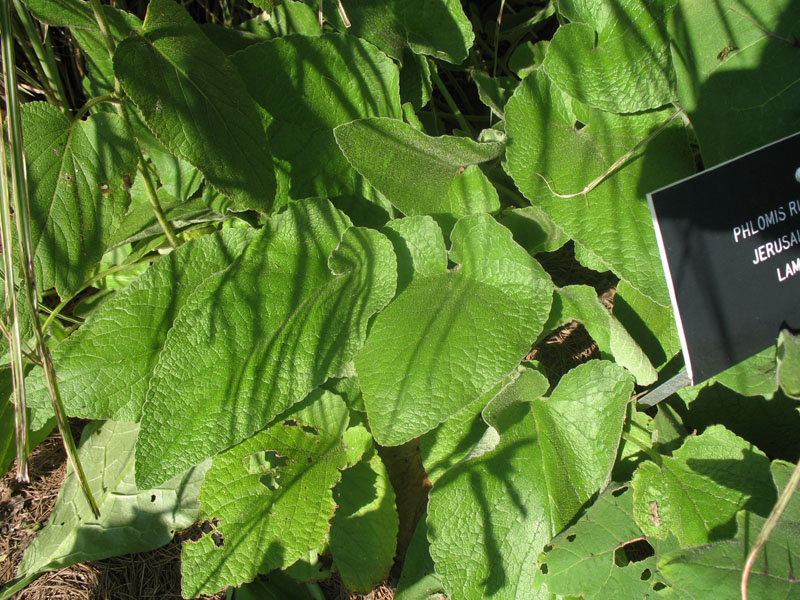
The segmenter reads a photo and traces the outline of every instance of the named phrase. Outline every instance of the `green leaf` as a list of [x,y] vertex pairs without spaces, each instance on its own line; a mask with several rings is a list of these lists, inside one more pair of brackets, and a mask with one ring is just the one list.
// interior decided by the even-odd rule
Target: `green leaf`
[[550,593],[565,596],[571,594],[586,600],[641,600],[655,596],[653,586],[664,583],[657,567],[658,561],[662,555],[677,548],[674,538],[664,541],[645,539],[633,518],[632,494],[629,488],[612,485],[603,493],[577,522],[554,538],[540,557],[540,572],[536,574],[535,586],[545,585]]
[[75,293],[88,278],[107,246],[113,232],[125,213],[129,200],[125,189],[124,178],[134,175],[136,164],[135,149],[120,118],[110,114],[97,114],[84,121],[71,121],[53,106],[39,102],[26,104],[22,111],[27,166],[30,185],[31,232],[34,251],[34,263],[37,286],[41,291],[55,286],[61,298],[65,298]]
[[[388,55],[398,60],[403,60],[403,50],[407,47],[417,54],[424,54],[456,64],[464,61],[474,40],[471,25],[463,11],[461,3],[457,0],[360,0],[356,2],[343,3],[350,22],[349,32],[374,44]],[[340,16],[332,7],[326,10],[326,17],[344,29]]]
[[516,242],[528,251],[532,256],[542,252],[551,252],[561,248],[570,238],[559,228],[553,222],[542,209],[537,206],[530,206],[522,208],[506,210],[501,213],[499,220],[506,227],[511,230]]
[[388,472],[376,452],[368,462],[361,462],[345,471],[340,482],[334,489],[334,500],[337,506],[336,513],[331,522],[330,547],[334,565],[348,589],[363,594],[370,592],[375,584],[387,577],[394,560],[399,523],[395,502],[395,495],[390,482]]
[[281,571],[273,571],[264,579],[259,579],[232,590],[230,595],[225,597],[234,600],[285,600],[290,598],[294,600],[315,600],[305,585],[294,580]]
[[427,600],[432,595],[438,592],[444,592],[441,581],[434,571],[434,564],[430,555],[427,537],[427,529],[426,520],[423,516],[418,523],[408,547],[395,593],[394,600]]
[[584,197],[562,198],[551,193],[542,176],[556,193],[566,194],[579,192],[671,117],[675,110],[650,111],[627,116],[615,115],[582,105],[558,91],[543,72],[537,70],[525,78],[506,106],[506,127],[508,138],[506,169],[524,195],[543,209],[558,227],[600,259],[621,278],[652,299],[665,306],[670,304],[645,193],[691,174],[694,168],[685,133],[681,124],[673,122],[648,144],[644,154],[635,155]]
[[437,275],[446,271],[447,267],[447,253],[440,228],[433,219],[427,216],[417,216],[393,220],[386,224],[382,231],[392,242],[398,262],[398,274],[397,293],[402,292],[413,280]]
[[770,347],[715,376],[716,380],[735,392],[745,396],[763,396],[770,397],[778,390],[778,380],[776,374],[776,346]]
[[189,599],[203,593],[214,593],[226,585],[238,585],[277,568],[286,568],[323,543],[336,507],[331,490],[341,476],[339,469],[345,465],[345,455],[340,437],[318,429],[308,429],[288,420],[276,424],[216,456],[207,474],[200,493],[201,517],[210,520],[214,530],[197,541],[184,543],[182,554],[182,595]]
[[503,145],[495,142],[482,144],[469,139],[449,136],[430,137],[404,121],[383,118],[360,119],[338,126],[334,131],[337,143],[349,162],[360,173],[397,208],[408,215],[425,214],[451,214],[457,218],[473,212],[486,212],[500,207],[495,195],[493,202],[482,199],[469,203],[468,194],[455,190],[449,195],[451,188],[457,179],[466,175],[464,171],[466,167],[497,158],[502,153]]
[[209,467],[209,462],[195,466],[157,487],[141,489],[135,486],[134,447],[139,426],[135,424],[108,421],[91,423],[85,428],[78,454],[101,513],[99,519],[93,516],[70,467],[47,525],[27,549],[19,568],[20,576],[64,567],[82,562],[158,548],[171,540],[176,530],[185,528],[195,522],[198,512],[197,498],[201,483]]
[[446,590],[454,597],[466,599],[498,598],[550,598],[546,594],[533,589],[534,576],[538,570],[537,557],[546,543],[571,520],[585,502],[607,483],[619,444],[626,407],[633,389],[632,377],[617,365],[604,361],[589,361],[566,374],[549,398],[511,403],[495,420],[501,442],[490,452],[452,468],[435,483],[430,495],[428,524],[432,555]]
[[574,319],[582,323],[592,338],[598,345],[602,353],[611,355],[617,363],[626,368],[633,374],[638,385],[648,385],[656,381],[657,373],[645,354],[623,326],[599,300],[594,289],[584,285],[571,285],[556,290],[559,306],[553,306],[560,311],[559,325]]
[[687,112],[696,132],[705,167],[711,166],[781,138],[800,129],[800,115],[796,109],[800,101],[800,89],[797,68],[796,25],[800,17],[800,5],[790,0],[761,1],[757,0],[722,0],[712,3],[702,0],[680,0],[672,15],[669,27],[680,103]]
[[561,0],[558,4],[559,11],[572,22],[559,27],[550,43],[543,65],[544,69],[558,87],[584,104],[616,113],[631,113],[660,107],[675,99],[674,78],[666,29],[666,19],[677,0],[646,2],[642,0],[619,0],[598,5],[594,0]]
[[778,352],[778,360],[777,375],[780,386],[786,395],[795,399],[800,399],[800,336],[796,336],[785,330],[779,335]]
[[399,76],[401,103],[410,102],[415,112],[420,111],[430,100],[433,90],[430,73],[430,65],[424,57],[406,50],[403,55],[403,63]]
[[176,316],[150,381],[137,451],[137,476],[142,486],[161,481],[187,465],[213,455],[254,433],[339,371],[351,360],[364,341],[368,319],[387,304],[395,293],[396,263],[390,242],[376,231],[349,227],[349,221],[326,200],[309,200],[290,204],[284,212],[272,217],[232,270],[209,278],[196,288],[193,297]]
[[770,481],[769,462],[765,455],[753,446],[721,426],[712,426],[700,435],[688,438],[672,457],[662,457],[660,466],[652,462],[644,462],[634,475],[632,482],[634,493],[634,516],[642,531],[649,537],[665,539],[669,533],[675,534],[681,546],[702,544],[711,541],[732,537],[735,532],[734,517],[743,507],[762,515],[767,515],[775,499]]
[[276,190],[272,159],[261,119],[236,70],[220,50],[210,44],[183,8],[170,0],[151,0],[142,32],[119,43],[114,56],[114,70],[129,97],[136,103],[148,126],[164,146],[172,153],[197,167],[210,183],[232,199],[236,209],[270,210]]
[[461,265],[458,269],[416,279],[376,318],[367,341],[354,361],[375,440],[384,445],[399,445],[431,429],[477,398],[516,366],[528,352],[547,318],[552,300],[552,283],[541,267],[521,248],[514,243],[509,232],[487,215],[474,215],[462,218],[453,229],[449,259]]
[[71,26],[78,26],[86,28],[96,28],[96,23],[89,3],[82,0],[24,0],[24,3],[33,15],[45,24],[62,27]]
[[[140,421],[146,399],[149,379],[177,317],[206,280],[225,272],[253,238],[251,231],[237,229],[210,236],[185,244],[156,263],[131,285],[118,293],[90,316],[81,328],[52,351],[63,401],[68,415],[94,419],[111,419],[125,421]],[[42,370],[37,368],[26,380],[28,403],[36,412],[32,427],[38,427],[53,414]]]
[[[688,599],[699,600],[712,597],[725,598],[740,598],[741,570],[750,545],[756,538],[764,522],[761,517],[742,511],[737,516],[738,532],[735,540],[716,543],[680,550],[665,556],[659,566],[671,585]],[[797,536],[800,529],[800,498],[796,493],[792,498],[777,526],[756,559],[749,577],[748,598],[778,598],[795,599],[800,598],[800,591],[794,570],[800,558],[797,546]],[[781,461],[776,461],[771,464],[772,477],[779,492],[783,490],[795,465]]]
[[[436,428],[420,437],[421,456],[428,479],[433,483],[448,469],[462,461],[479,455],[493,449],[499,439],[496,429],[487,425],[485,409],[492,412],[489,407],[497,396],[510,389],[517,394],[522,394],[529,399],[541,396],[548,388],[547,382],[540,374],[525,366],[521,366],[493,386],[488,391],[453,415]],[[506,398],[511,394],[505,393]],[[489,421],[493,423],[490,415]]]
[[655,367],[659,368],[672,358],[681,348],[673,312],[670,306],[664,306],[654,301],[640,292],[626,281],[619,281],[614,298],[613,314],[636,341]]
[[332,131],[337,125],[363,117],[376,116],[400,117],[398,69],[390,59],[371,45],[355,37],[328,34],[319,37],[291,36],[256,44],[232,57],[251,95],[271,117],[268,126],[269,139],[278,161],[280,196],[285,195],[295,198],[338,195],[356,190],[353,172],[337,147]]

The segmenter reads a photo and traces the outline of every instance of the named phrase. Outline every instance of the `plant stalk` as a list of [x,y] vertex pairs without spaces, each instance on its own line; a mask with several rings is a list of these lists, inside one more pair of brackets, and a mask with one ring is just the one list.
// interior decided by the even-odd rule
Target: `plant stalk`
[[460,125],[471,137],[474,137],[474,131],[464,117],[438,73],[438,68],[436,64],[432,59],[428,59],[430,67],[431,76],[437,88],[445,99],[445,101]]
[[[8,2],[0,2],[0,30],[2,34],[2,44],[5,78],[5,89],[10,151],[11,182],[13,207],[15,217],[23,287],[26,302],[31,315],[38,353],[44,367],[45,379],[52,405],[63,440],[68,459],[75,472],[84,494],[95,516],[99,516],[99,511],[82,468],[66,417],[49,351],[45,343],[41,325],[37,317],[36,302],[37,296],[33,260],[33,247],[30,222],[30,208],[24,158],[22,127],[17,88],[13,42],[10,33],[10,14]],[[4,253],[10,253],[12,248],[4,247]],[[26,409],[18,406],[17,411]],[[24,379],[19,384],[24,387]]]
[[747,590],[750,573],[758,555],[777,525],[780,518],[785,511],[800,483],[800,461],[794,469],[786,486],[761,529],[757,538],[748,555],[743,568],[740,585],[741,596],[742,600],[748,600]]

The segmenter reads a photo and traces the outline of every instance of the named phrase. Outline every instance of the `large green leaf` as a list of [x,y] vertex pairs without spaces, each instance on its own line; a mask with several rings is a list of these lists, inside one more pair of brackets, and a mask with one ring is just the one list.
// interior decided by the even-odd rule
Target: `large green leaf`
[[431,429],[477,398],[516,366],[529,351],[547,318],[552,300],[552,283],[541,267],[520,247],[513,242],[510,232],[486,214],[465,217],[457,223],[451,235],[452,243],[449,259],[461,265],[457,269],[415,279],[376,319],[366,342],[355,363],[373,433],[378,442],[385,445],[401,444]]
[[82,121],[72,121],[54,107],[43,103],[30,103],[23,106],[22,117],[31,199],[31,229],[37,285],[41,291],[55,286],[61,297],[67,297],[76,292],[87,279],[104,252],[113,232],[125,213],[129,200],[125,189],[124,178],[134,176],[136,165],[136,153],[122,120],[112,114],[99,114]]
[[344,367],[362,346],[369,318],[388,303],[395,291],[396,262],[390,241],[376,231],[350,227],[348,219],[325,199],[291,203],[285,211],[272,218],[233,269],[203,281],[175,319],[148,386],[137,452],[137,480],[142,486],[153,485],[207,456],[211,456],[253,434]]
[[[457,218],[468,214],[499,209],[496,193],[492,204],[490,195],[480,194],[477,202],[469,203],[469,194],[457,189],[449,193],[454,184],[469,176],[464,170],[469,166],[497,158],[502,153],[503,145],[496,142],[479,144],[470,139],[448,136],[430,137],[402,120],[379,118],[357,120],[338,126],[334,131],[337,143],[350,163],[360,173],[397,208],[408,215],[449,213]],[[478,171],[473,177],[483,174]]]
[[734,517],[739,510],[746,508],[756,513],[766,515],[775,501],[767,457],[753,446],[717,424],[698,436],[688,438],[672,457],[661,457],[661,465],[651,462],[644,462],[633,476],[632,484],[634,491],[634,515],[638,524],[646,535],[662,539],[673,533],[682,546],[701,544],[733,536],[735,530]]
[[[407,47],[417,54],[429,55],[458,65],[466,59],[474,38],[472,27],[463,10],[459,0],[360,0],[356,2],[343,2],[350,22],[349,32],[370,42],[398,61],[403,60],[403,50]],[[338,25],[344,25],[336,10],[329,5],[325,16]]]
[[370,460],[361,462],[345,471],[340,482],[334,489],[334,500],[337,506],[336,513],[331,522],[330,547],[335,567],[348,589],[365,594],[370,592],[375,584],[387,577],[394,560],[399,523],[394,494],[387,471],[378,454],[374,453]]
[[215,593],[224,586],[237,585],[251,580],[260,573],[287,567],[321,545],[324,540],[336,507],[331,490],[341,476],[339,469],[345,465],[345,454],[340,436],[316,428],[304,427],[292,420],[279,422],[215,457],[203,484],[200,496],[201,516],[211,521],[214,530],[197,541],[184,544],[182,555],[182,595],[188,599],[203,593]]
[[[712,598],[739,599],[740,593],[741,570],[747,553],[764,523],[764,518],[743,511],[737,515],[738,528],[737,539],[680,550],[665,556],[658,565],[669,583],[686,598],[693,600]],[[770,599],[774,598],[795,599],[800,598],[800,588],[795,572],[800,556],[798,545],[798,533],[800,529],[800,496],[795,493],[773,532],[754,562],[749,578],[748,597],[756,599]],[[794,465],[781,461],[774,461],[771,466],[772,476],[779,493],[789,481]]]
[[296,35],[256,44],[232,57],[244,80],[251,95],[271,117],[268,127],[270,142],[278,162],[280,195],[289,194],[294,198],[317,196],[333,196],[355,190],[354,173],[336,145],[332,131],[337,125],[363,117],[377,116],[400,117],[398,68],[390,59],[371,45],[355,37],[330,34],[314,38]]
[[197,499],[203,479],[210,465],[210,460],[174,477],[162,485],[148,489],[137,488],[134,481],[134,449],[138,428],[136,424],[107,421],[103,423],[95,421],[86,426],[78,453],[101,514],[99,518],[93,516],[74,474],[70,467],[47,525],[27,549],[19,568],[19,574],[23,576],[93,560],[158,548],[171,540],[176,530],[185,528],[195,522],[199,507]]
[[533,579],[538,570],[537,557],[546,543],[571,520],[585,502],[607,483],[619,444],[626,407],[633,389],[633,378],[621,367],[605,361],[591,361],[569,371],[548,399],[523,398],[502,410],[494,421],[501,440],[494,450],[450,469],[435,483],[430,495],[428,524],[432,556],[446,589],[452,596],[465,599],[502,598],[524,599],[550,597],[545,592],[533,590]]
[[237,209],[268,210],[272,205],[276,188],[273,165],[262,120],[236,70],[221,51],[207,41],[200,29],[181,6],[170,0],[151,0],[142,32],[119,43],[114,56],[114,69],[126,92],[137,105],[150,129],[169,151],[197,167],[210,183],[232,199]]
[[543,63],[544,70],[562,90],[587,105],[618,113],[629,113],[657,108],[675,99],[674,78],[666,29],[666,18],[677,0],[615,0],[599,4],[594,0],[559,0],[558,10],[572,22],[556,30]]
[[[603,354],[610,355],[619,364],[631,371],[639,385],[649,385],[657,379],[656,371],[640,347],[623,326],[598,299],[595,290],[589,286],[581,285],[570,285],[557,290],[550,324],[556,325],[565,323],[572,319],[582,323]],[[558,323],[552,321],[556,316]]]
[[543,209],[554,222],[578,243],[586,248],[621,278],[664,306],[670,305],[645,193],[692,173],[694,168],[683,127],[678,122],[670,125],[648,144],[644,154],[637,154],[585,196],[562,198],[551,193],[547,184],[558,194],[578,193],[674,114],[674,109],[645,112],[627,116],[616,115],[590,108],[571,99],[557,89],[542,71],[536,71],[524,79],[506,107],[508,141],[506,168],[524,195]]
[[545,585],[548,592],[561,596],[572,595],[589,600],[642,600],[652,597],[654,587],[664,583],[656,567],[661,555],[678,548],[674,538],[663,541],[645,539],[632,514],[632,493],[629,488],[612,485],[595,502],[577,522],[554,538],[540,558],[540,570],[535,579],[535,586]]
[[[156,263],[135,282],[117,294],[89,317],[83,326],[52,351],[62,397],[68,415],[86,418],[140,421],[145,401],[149,379],[175,320],[204,281],[226,271],[253,238],[253,232],[237,228],[185,244]],[[26,380],[29,405],[36,411],[32,427],[40,427],[53,413],[41,369],[37,369]]]
[[800,18],[800,5],[792,0],[718,0],[714,2],[703,0],[681,0],[673,12],[669,26],[680,101],[694,126],[705,165],[711,166],[800,130],[800,72],[797,68],[797,23]]

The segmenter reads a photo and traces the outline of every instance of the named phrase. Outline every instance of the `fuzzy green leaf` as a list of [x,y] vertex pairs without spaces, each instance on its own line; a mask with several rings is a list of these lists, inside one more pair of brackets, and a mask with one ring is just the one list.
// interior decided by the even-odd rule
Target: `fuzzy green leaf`
[[369,44],[355,37],[330,34],[312,38],[296,35],[255,44],[232,57],[251,95],[272,118],[268,124],[268,134],[278,163],[280,196],[287,195],[293,198],[336,195],[355,190],[354,178],[355,174],[336,145],[332,131],[335,126],[360,118],[374,116],[400,117],[398,68],[389,58]]
[[139,426],[135,424],[108,421],[91,423],[85,428],[78,454],[101,513],[99,519],[93,516],[74,474],[70,467],[47,525],[27,549],[19,568],[20,576],[127,553],[142,552],[160,547],[171,540],[176,530],[185,528],[196,521],[199,506],[197,499],[203,479],[210,465],[210,461],[194,467],[159,486],[148,489],[137,489],[134,480],[134,447]]
[[800,5],[792,0],[719,0],[713,3],[702,0],[680,0],[673,12],[669,27],[680,102],[687,112],[696,132],[705,167],[711,166],[800,130],[800,114],[797,109],[800,99],[800,74],[797,69],[797,23],[800,18]]
[[184,544],[182,554],[182,595],[188,599],[203,593],[214,593],[223,587],[251,581],[258,574],[289,566],[323,543],[336,507],[331,490],[341,476],[339,469],[345,465],[345,455],[340,436],[299,426],[295,421],[280,422],[216,456],[203,484],[200,496],[201,517],[211,520],[214,530],[197,541]]
[[481,195],[484,202],[469,202],[469,195],[458,189],[449,194],[451,188],[458,179],[468,176],[464,171],[466,167],[497,158],[502,153],[503,145],[495,142],[480,144],[469,139],[449,136],[430,137],[404,121],[381,118],[353,120],[334,129],[337,144],[350,163],[360,173],[397,208],[408,215],[449,213],[457,218],[475,212],[488,212],[499,207],[496,196],[492,204],[490,196]]
[[691,174],[694,169],[686,136],[680,123],[674,122],[647,145],[646,153],[636,155],[584,197],[562,198],[551,194],[542,176],[558,194],[578,193],[674,114],[674,109],[646,112],[628,116],[615,115],[582,105],[560,92],[542,71],[536,71],[524,79],[506,107],[506,127],[508,139],[506,168],[523,194],[546,212],[553,222],[579,244],[585,247],[618,275],[649,297],[665,306],[670,304],[645,193]]
[[543,65],[545,71],[561,89],[584,104],[617,113],[629,113],[657,108],[675,99],[674,78],[666,29],[666,18],[677,0],[650,2],[639,0],[619,0],[598,5],[594,0],[561,0],[558,4],[559,11],[571,21],[557,30],[551,41]]
[[[629,488],[611,485],[595,502],[577,522],[554,538],[548,545],[540,558],[540,571],[536,577],[536,587],[544,585],[550,593],[565,596],[570,594],[589,600],[642,600],[649,598],[654,584],[663,582],[657,570],[658,558],[678,547],[673,537],[663,542],[644,538],[633,517],[632,494]],[[628,556],[638,545],[641,553],[646,551],[649,543],[652,555],[644,557],[634,555],[632,560]]]
[[176,317],[148,386],[147,399],[137,451],[137,481],[144,486],[159,482],[185,467],[226,448],[253,434],[344,367],[362,346],[369,318],[388,303],[394,294],[396,278],[396,260],[389,240],[374,230],[349,227],[349,220],[326,200],[309,200],[290,204],[285,211],[272,218],[231,271],[209,278],[197,287],[193,296]]
[[398,274],[397,293],[402,292],[414,278],[422,278],[436,275],[445,272],[447,268],[447,253],[440,228],[433,219],[427,216],[416,216],[393,220],[386,224],[381,231],[392,241],[398,262]]
[[[356,2],[343,3],[350,22],[349,32],[374,44],[388,55],[399,61],[403,59],[403,50],[407,47],[417,54],[427,55],[456,64],[464,61],[474,38],[470,22],[464,13],[461,3],[457,0],[360,0]],[[340,15],[329,5],[325,16],[338,25],[343,25]]]
[[[659,566],[672,587],[682,593],[684,598],[691,600],[704,600],[710,597],[740,599],[740,584],[742,568],[747,551],[756,538],[765,521],[762,517],[743,511],[737,515],[738,528],[737,539],[680,550],[665,556]],[[795,572],[796,566],[800,560],[800,550],[797,543],[800,530],[800,496],[795,493],[773,532],[753,564],[748,583],[748,597],[756,599],[780,598],[797,600],[800,596],[800,588]],[[772,477],[779,493],[784,489],[795,465],[781,461],[776,461],[771,464]]]
[[598,345],[602,353],[610,354],[618,364],[628,369],[635,376],[638,385],[648,385],[656,381],[657,373],[645,354],[622,325],[598,299],[595,290],[589,286],[581,285],[572,285],[561,288],[556,291],[558,302],[557,308],[560,312],[559,325],[573,319],[582,323],[592,338]]
[[[140,420],[147,393],[149,379],[176,318],[205,281],[227,271],[254,236],[248,230],[236,229],[188,243],[157,262],[129,287],[121,291],[90,316],[82,327],[52,351],[62,397],[68,415],[94,419],[109,419],[134,422]],[[53,413],[41,368],[37,369],[26,380],[28,403],[36,412],[32,427],[40,427]]]
[[771,397],[778,389],[778,379],[776,373],[777,366],[776,361],[776,346],[771,346],[715,376],[716,381],[743,396],[762,396]]
[[98,114],[84,121],[72,121],[50,104],[28,103],[22,109],[23,130],[30,187],[31,232],[37,285],[41,291],[55,286],[61,297],[67,297],[76,292],[87,279],[106,249],[112,234],[124,215],[129,202],[123,178],[133,176],[136,168],[135,149],[128,136],[122,120],[112,114]]
[[449,259],[460,264],[458,269],[416,279],[377,317],[366,342],[355,363],[373,433],[380,444],[398,445],[428,431],[477,398],[516,366],[528,352],[547,318],[552,300],[552,283],[541,267],[521,248],[514,243],[509,232],[487,215],[474,215],[462,218],[453,229]]
[[533,581],[538,568],[537,557],[547,542],[568,523],[586,501],[607,483],[619,444],[626,409],[633,387],[632,377],[621,367],[605,361],[591,361],[572,370],[565,376],[548,399],[521,398],[500,412],[495,421],[501,440],[495,450],[450,469],[435,484],[430,495],[428,524],[432,555],[446,590],[454,597],[470,600],[490,597],[500,599],[550,598],[545,592],[533,590]]
[[170,0],[151,0],[142,32],[120,43],[114,55],[114,70],[129,97],[136,103],[148,126],[170,152],[196,166],[211,184],[232,199],[237,209],[269,210],[272,205],[276,188],[272,159],[262,121],[236,70],[220,50],[210,44],[183,7]]
[[334,488],[334,499],[337,506],[336,513],[331,522],[330,547],[334,565],[348,589],[365,594],[372,590],[374,584],[386,578],[393,563],[399,524],[394,492],[390,483],[388,472],[376,452],[369,461],[360,463],[344,471],[341,482]]
[[718,424],[709,428],[700,435],[688,438],[672,457],[663,457],[661,466],[651,462],[642,463],[633,478],[635,520],[645,534],[663,540],[670,533],[674,534],[682,546],[701,544],[733,536],[735,529],[734,517],[743,507],[762,515],[767,515],[775,499],[769,471],[769,461],[763,453]]

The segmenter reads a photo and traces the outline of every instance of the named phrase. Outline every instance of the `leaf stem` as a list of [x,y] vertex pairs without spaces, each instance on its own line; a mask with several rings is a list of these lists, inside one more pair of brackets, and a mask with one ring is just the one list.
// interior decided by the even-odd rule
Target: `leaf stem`
[[75,116],[73,120],[76,121],[81,120],[89,110],[95,106],[104,102],[108,102],[118,104],[122,102],[114,93],[106,95],[98,96],[87,101],[81,108]]
[[[134,134],[126,103],[122,100],[117,106],[118,113],[122,118],[137,150],[138,158],[138,170],[143,179],[148,198],[157,220],[165,234],[169,243],[173,248],[177,248],[181,244],[165,215],[159,201],[153,181],[142,151]],[[90,5],[104,39],[109,55],[113,61],[115,50],[115,43],[111,34],[101,5],[99,0],[90,0]],[[114,82],[114,95],[121,99],[125,96],[121,83],[115,73]]]
[[432,78],[436,86],[439,90],[453,114],[464,131],[474,138],[475,135],[473,129],[466,120],[458,107],[449,91],[440,77],[438,73],[438,66],[432,59],[428,58]]
[[61,301],[51,312],[42,326],[43,331],[47,331],[54,320],[59,316],[61,311],[79,294],[87,288],[95,283],[112,274],[132,268],[141,264],[152,262],[158,258],[157,256],[152,256],[135,262],[130,264],[116,265],[100,272],[83,283],[73,295]]
[[749,577],[751,571],[758,554],[765,544],[777,525],[780,518],[790,502],[800,483],[800,462],[798,462],[794,469],[786,486],[761,529],[758,536],[749,553],[745,562],[742,573],[740,587],[742,600],[748,600],[747,589]]
[[623,431],[621,437],[626,441],[634,445],[647,454],[650,459],[659,466],[662,464],[662,456],[646,444],[630,433]]
[[588,206],[588,197],[587,195],[624,164],[639,150],[646,145],[656,137],[675,119],[684,113],[683,109],[679,108],[663,123],[654,131],[615,161],[608,169],[578,192],[567,194],[557,193],[543,174],[539,172],[535,172],[544,182],[551,194],[560,198],[567,199],[576,197],[582,195],[586,197]]

